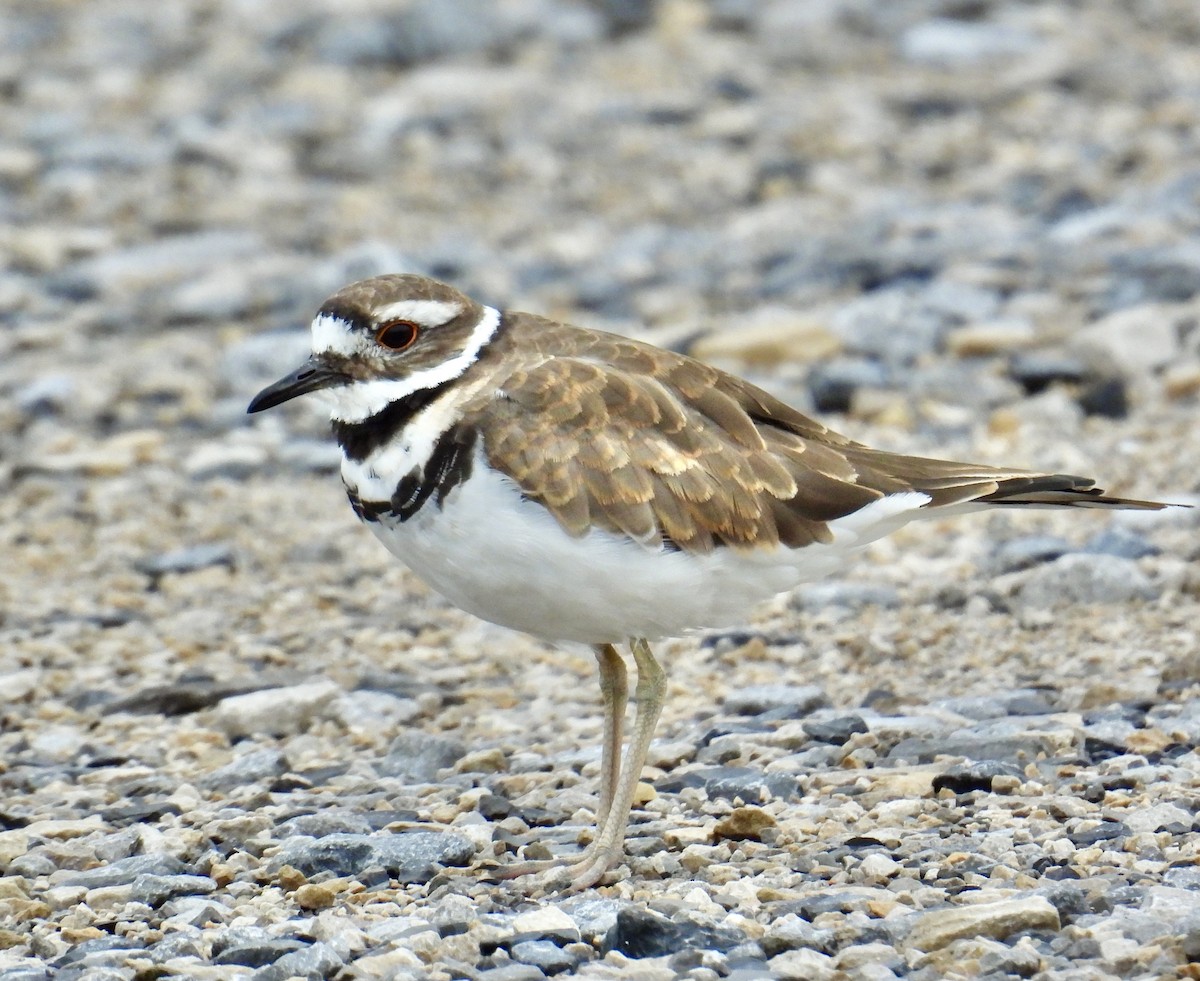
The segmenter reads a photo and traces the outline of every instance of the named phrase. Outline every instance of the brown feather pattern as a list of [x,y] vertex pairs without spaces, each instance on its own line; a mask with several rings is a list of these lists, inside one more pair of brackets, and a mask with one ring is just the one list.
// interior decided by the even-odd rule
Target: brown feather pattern
[[1087,479],[920,458],[874,450],[830,430],[749,383],[690,358],[615,335],[571,327],[528,314],[505,314],[505,327],[463,377],[472,394],[461,406],[461,422],[478,428],[489,464],[513,479],[524,496],[545,506],[569,534],[580,536],[595,527],[631,536],[650,546],[665,545],[700,554],[721,546],[746,549],[780,544],[794,548],[832,540],[828,524],[888,495],[916,490],[930,496],[930,508],[976,500],[1001,505],[1149,506],[1102,496]]

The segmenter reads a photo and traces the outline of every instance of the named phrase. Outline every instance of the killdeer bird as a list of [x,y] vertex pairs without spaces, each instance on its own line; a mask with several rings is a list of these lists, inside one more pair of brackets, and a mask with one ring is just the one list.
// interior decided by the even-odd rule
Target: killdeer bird
[[[632,801],[663,701],[666,676],[648,646],[650,640],[742,621],[755,603],[843,568],[863,546],[918,518],[996,507],[1162,508],[1167,505],[1107,496],[1090,479],[912,457],[873,449],[838,434],[743,380],[685,356],[627,338],[482,305],[450,286],[414,275],[386,275],[348,285],[325,301],[312,323],[313,355],[297,371],[259,392],[247,410],[255,413],[307,393],[320,393],[330,405],[333,431],[343,453],[341,472],[353,510],[391,552],[447,600],[475,616],[552,641],[588,643],[597,656],[605,719],[597,834],[581,859],[568,869],[574,889],[593,886],[621,856]],[[626,667],[616,645],[628,642],[637,670],[635,722],[624,760],[619,758],[627,698]],[[541,865],[527,862],[512,871],[522,875]]]

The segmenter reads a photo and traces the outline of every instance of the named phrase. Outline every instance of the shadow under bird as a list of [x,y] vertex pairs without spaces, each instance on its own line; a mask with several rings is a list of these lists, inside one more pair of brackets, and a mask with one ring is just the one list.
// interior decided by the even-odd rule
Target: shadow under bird
[[[333,432],[342,451],[342,475],[353,510],[391,552],[450,602],[475,616],[552,641],[586,643],[596,651],[605,717],[597,833],[581,858],[565,868],[573,889],[589,888],[620,860],[634,794],[663,702],[666,678],[648,643],[693,629],[737,624],[760,601],[843,569],[865,545],[916,519],[997,507],[1162,508],[1168,505],[1108,496],[1088,478],[913,457],[873,449],[838,434],[736,376],[687,357],[620,336],[484,306],[448,285],[415,275],[386,275],[347,285],[324,302],[312,324],[313,354],[298,370],[258,393],[247,410],[255,413],[308,393],[319,393],[330,406]],[[635,721],[623,762],[620,756],[628,691],[625,662],[616,645],[628,643],[637,669]],[[503,872],[512,876],[544,871],[551,885],[563,874],[554,863],[519,863]]]

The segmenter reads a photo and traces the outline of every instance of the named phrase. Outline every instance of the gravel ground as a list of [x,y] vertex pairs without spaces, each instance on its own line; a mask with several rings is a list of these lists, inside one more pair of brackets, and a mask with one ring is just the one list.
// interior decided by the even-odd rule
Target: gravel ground
[[1119,493],[1195,501],[1200,460],[1200,10],[1192,0],[1130,2],[627,0],[258,0],[13,0],[0,8],[0,525],[5,569],[0,585],[0,979],[455,978],[531,981],[550,976],[714,979],[1200,978],[1200,577],[1197,514],[999,514],[910,527],[872,550],[849,580],[815,585],[758,611],[744,630],[663,644],[672,686],[625,863],[610,884],[577,896],[530,897],[484,880],[471,864],[577,848],[591,823],[601,726],[592,658],[472,621],[410,579],[353,521],[323,421],[304,404],[248,421],[247,399],[303,355],[310,311],[344,281],[389,270],[432,273],[487,300],[651,338],[737,370],[860,439],[898,450],[1094,474]]

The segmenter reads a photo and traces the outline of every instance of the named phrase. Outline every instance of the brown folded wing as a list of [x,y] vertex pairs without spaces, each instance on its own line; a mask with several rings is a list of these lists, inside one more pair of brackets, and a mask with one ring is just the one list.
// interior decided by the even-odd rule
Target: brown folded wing
[[758,547],[779,543],[795,548],[832,539],[828,523],[887,495],[910,491],[927,493],[933,507],[975,500],[992,503],[1135,506],[1139,503],[1101,497],[1087,478],[1040,474],[904,456],[874,450],[839,435],[746,382],[688,358],[611,335],[579,331],[528,317],[522,327],[555,356],[527,359],[525,366],[498,374],[496,386],[469,421],[479,428],[489,463],[513,479],[527,497],[545,506],[569,533],[580,536],[593,527],[624,533],[652,546],[664,543],[692,552],[707,552],[717,546]]

